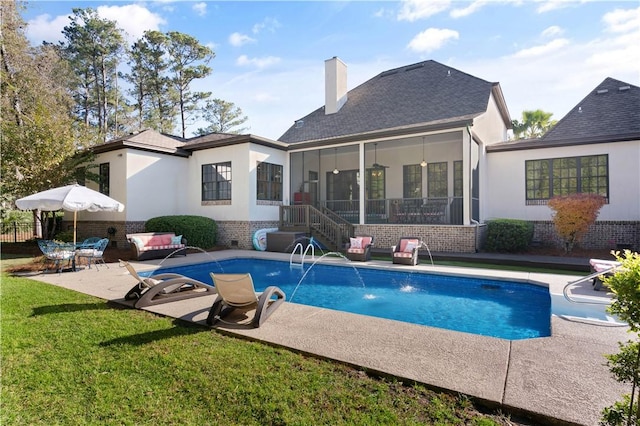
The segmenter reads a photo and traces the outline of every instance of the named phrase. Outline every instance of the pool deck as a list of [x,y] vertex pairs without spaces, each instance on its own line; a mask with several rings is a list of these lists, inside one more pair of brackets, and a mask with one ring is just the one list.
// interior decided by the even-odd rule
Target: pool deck
[[[426,384],[431,388],[465,394],[493,407],[504,407],[505,411],[525,414],[542,423],[597,425],[603,408],[630,392],[630,387],[616,382],[609,371],[603,354],[618,353],[618,342],[630,339],[626,327],[599,326],[552,317],[552,337],[512,341],[381,319],[291,303],[285,303],[258,329],[224,325],[218,329],[238,336],[292,349],[299,352],[346,363],[377,373]],[[125,269],[117,264],[109,264],[109,268],[85,269],[74,272],[38,274],[31,278],[122,304],[132,305],[121,298],[136,283]],[[357,262],[358,266],[373,266],[399,270],[406,269],[527,280],[548,284],[552,293],[561,294],[566,283],[587,275],[577,271],[575,276],[424,265],[412,266],[393,265],[388,261]],[[148,307],[148,311],[204,325],[214,295]],[[163,261],[163,267],[238,257],[255,257],[289,261],[289,254],[236,250],[227,250],[217,252],[192,254]],[[571,293],[581,297],[608,298],[607,293],[593,291],[589,281],[576,286]],[[139,271],[155,269],[161,260],[131,263]],[[328,256],[321,261],[344,263],[343,259]]]

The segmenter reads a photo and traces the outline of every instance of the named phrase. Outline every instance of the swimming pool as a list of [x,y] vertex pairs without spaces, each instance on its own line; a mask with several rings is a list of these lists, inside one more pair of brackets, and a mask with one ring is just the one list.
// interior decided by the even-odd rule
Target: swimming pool
[[458,277],[430,273],[395,271],[322,264],[299,266],[292,266],[287,262],[270,260],[237,258],[200,264],[160,269],[153,272],[175,272],[208,283],[212,282],[209,273],[251,273],[257,292],[271,285],[279,286],[286,294],[289,302],[302,304],[465,332],[513,340],[550,336],[551,297],[546,287],[526,283],[480,278]]

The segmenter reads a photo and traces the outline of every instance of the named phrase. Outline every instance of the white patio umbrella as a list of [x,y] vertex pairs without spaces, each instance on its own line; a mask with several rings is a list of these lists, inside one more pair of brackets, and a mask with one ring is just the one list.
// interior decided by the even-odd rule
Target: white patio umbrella
[[33,210],[56,211],[61,209],[74,212],[74,246],[76,243],[76,228],[77,212],[86,210],[91,212],[102,211],[106,211],[123,212],[125,205],[101,193],[77,184],[61,187],[55,188],[27,196],[16,201],[16,206],[22,210]]

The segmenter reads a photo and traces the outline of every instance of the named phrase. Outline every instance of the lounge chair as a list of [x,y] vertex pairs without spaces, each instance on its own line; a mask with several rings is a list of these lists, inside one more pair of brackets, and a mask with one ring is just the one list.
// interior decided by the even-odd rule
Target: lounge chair
[[138,282],[125,296],[125,300],[135,300],[134,307],[140,308],[174,301],[188,299],[213,294],[216,292],[214,287],[194,279],[175,273],[166,273],[153,275],[149,277],[140,277],[132,265],[124,261],[119,261],[126,267],[129,272]]
[[102,262],[102,264],[108,268],[104,260],[104,252],[107,247],[109,242],[109,238],[105,238],[101,239],[94,243],[88,243],[86,239],[76,251],[76,255],[78,258],[78,260],[85,258],[87,261],[89,269],[91,269],[91,263],[93,263],[98,271],[98,266],[97,262]]
[[391,251],[392,259],[392,263],[397,264],[411,265],[413,266],[418,264],[418,251],[421,245],[421,239],[414,237],[402,237],[397,245],[393,246]]
[[371,259],[371,248],[373,244],[374,240],[374,236],[365,235],[361,235],[354,238],[350,238],[350,242],[349,246],[346,251],[346,257],[353,261],[367,261]]
[[38,246],[45,257],[45,268],[43,272],[48,272],[47,263],[53,262],[55,269],[58,273],[62,272],[62,263],[67,260],[67,266],[72,266],[73,270],[75,270],[75,246],[71,243],[59,243],[49,240],[37,240]]
[[[267,287],[263,293],[256,293],[254,287],[251,274],[218,274],[210,273],[218,295],[211,308],[206,323],[211,326],[220,321],[226,322],[222,319],[237,310],[245,313],[246,320],[242,322],[234,322],[229,324],[250,325],[255,328],[260,327],[285,299],[286,297],[282,290],[274,286]],[[247,315],[251,310],[256,310],[252,318]],[[275,296],[275,300],[271,299]]]
[[598,275],[593,278],[593,282],[594,290],[600,290],[604,288],[603,277],[609,276],[614,273],[616,268],[621,266],[621,262],[610,260],[594,259],[590,259],[591,272],[594,273],[600,272],[603,274]]

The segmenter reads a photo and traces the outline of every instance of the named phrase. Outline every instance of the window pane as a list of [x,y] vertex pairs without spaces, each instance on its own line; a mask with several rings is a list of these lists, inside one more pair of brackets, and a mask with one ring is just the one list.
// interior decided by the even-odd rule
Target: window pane
[[202,165],[202,201],[223,200],[231,200],[231,162],[223,162],[225,163],[209,164]]
[[427,190],[429,198],[436,197],[448,197],[447,162],[442,162],[440,163],[429,163],[427,166]]
[[264,162],[259,162],[257,165],[257,186],[256,184],[257,192],[256,196],[258,200],[278,201],[282,201],[282,184],[283,166]]
[[403,198],[422,198],[422,167],[418,164],[414,165],[403,165]]
[[99,165],[99,192],[109,196],[110,187],[109,189],[110,184],[109,179],[110,181],[110,167],[109,163],[103,163]]
[[463,161],[454,161],[453,165],[454,167],[454,194],[453,192],[454,197],[463,197]]

